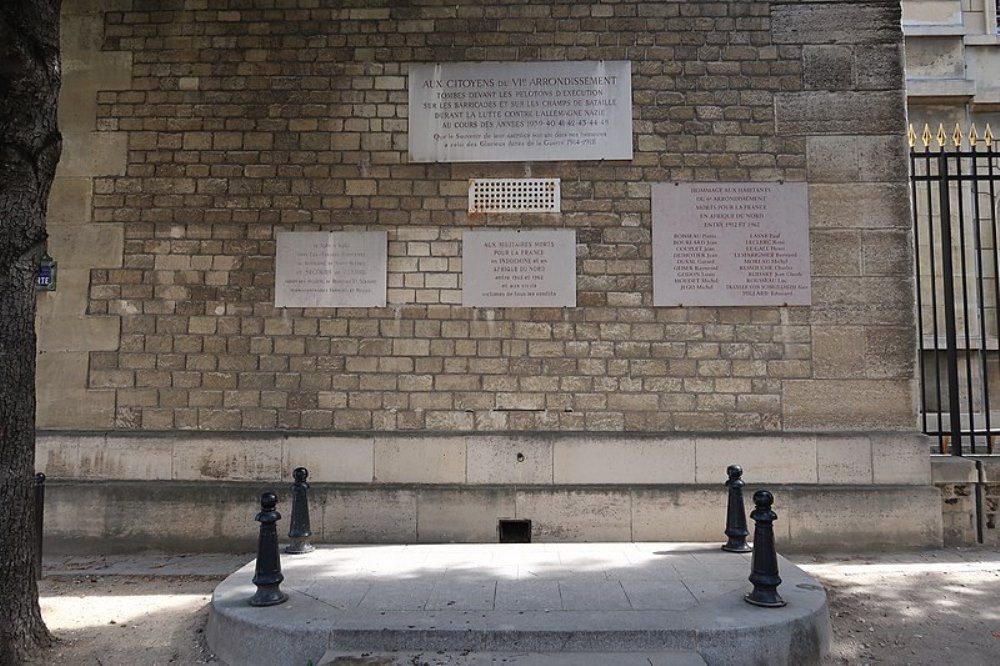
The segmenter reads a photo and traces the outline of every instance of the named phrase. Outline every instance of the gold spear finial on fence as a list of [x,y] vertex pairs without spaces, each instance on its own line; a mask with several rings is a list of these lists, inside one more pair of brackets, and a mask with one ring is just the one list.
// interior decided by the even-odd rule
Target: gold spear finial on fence
[[914,149],[919,141],[926,150],[930,149],[932,143],[936,141],[939,149],[952,148],[960,149],[964,142],[968,141],[971,150],[976,150],[980,141],[984,142],[987,150],[994,150],[994,143],[1000,140],[1000,136],[994,134],[989,122],[985,123],[984,131],[981,135],[976,123],[971,123],[967,135],[961,123],[956,123],[950,137],[942,121],[938,126],[936,133],[933,132],[929,123],[924,124],[922,132],[918,135],[912,123],[908,124],[906,136],[910,148]]

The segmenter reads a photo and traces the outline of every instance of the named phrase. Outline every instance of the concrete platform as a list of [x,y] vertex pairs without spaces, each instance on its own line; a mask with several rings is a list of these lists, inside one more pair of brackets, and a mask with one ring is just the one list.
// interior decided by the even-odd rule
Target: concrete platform
[[[785,558],[779,558],[781,593],[789,605],[776,610],[745,604],[751,556],[720,551],[718,543],[549,543],[525,544],[392,545],[321,547],[308,555],[281,556],[288,602],[269,608],[252,608],[247,602],[254,592],[252,562],[233,574],[215,589],[208,628],[209,647],[230,666],[333,664],[393,664],[396,656],[422,654],[420,663],[441,664],[629,663],[642,655],[646,664],[816,664],[828,650],[831,630],[825,591],[815,580]],[[621,655],[609,662],[607,654]]]

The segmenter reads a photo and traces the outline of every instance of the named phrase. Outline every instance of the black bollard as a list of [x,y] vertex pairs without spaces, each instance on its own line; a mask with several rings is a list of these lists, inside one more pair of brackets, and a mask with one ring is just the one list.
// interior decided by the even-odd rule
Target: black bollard
[[782,607],[787,604],[776,591],[781,582],[778,571],[777,556],[774,543],[773,522],[777,519],[777,515],[771,508],[773,504],[773,496],[769,491],[761,490],[755,493],[753,497],[755,508],[750,515],[755,524],[751,572],[749,580],[753,585],[753,590],[744,598],[749,604],[765,607]]
[[34,479],[35,483],[34,490],[35,514],[35,552],[36,580],[41,580],[43,576],[42,567],[43,530],[44,520],[44,502],[45,490],[44,483],[46,478],[44,474],[40,472],[35,474]]
[[312,534],[310,526],[310,521],[307,492],[309,487],[307,482],[308,470],[303,467],[298,467],[293,472],[294,482],[292,487],[293,497],[289,532],[288,536],[293,542],[283,550],[288,554],[302,554],[312,552],[316,548],[308,542]]
[[751,546],[747,544],[746,538],[748,533],[743,494],[744,483],[741,477],[744,470],[738,465],[730,465],[727,469],[728,479],[725,484],[728,489],[728,496],[725,534],[728,538],[727,543],[720,548],[728,552],[748,552],[752,550]]
[[281,571],[276,524],[281,516],[276,510],[277,498],[273,493],[264,493],[261,497],[261,510],[254,518],[261,523],[257,556],[253,581],[258,589],[248,603],[252,606],[270,606],[280,604],[286,601],[288,596],[278,588],[284,577]]

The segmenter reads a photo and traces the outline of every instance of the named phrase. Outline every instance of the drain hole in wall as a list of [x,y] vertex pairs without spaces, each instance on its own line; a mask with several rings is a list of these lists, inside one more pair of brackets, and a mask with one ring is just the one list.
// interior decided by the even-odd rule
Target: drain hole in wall
[[499,543],[531,543],[531,520],[500,519],[498,522]]

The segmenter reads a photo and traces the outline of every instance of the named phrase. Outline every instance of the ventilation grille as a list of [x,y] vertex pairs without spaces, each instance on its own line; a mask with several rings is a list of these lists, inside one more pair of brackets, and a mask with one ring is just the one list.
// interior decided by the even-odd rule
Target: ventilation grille
[[527,178],[529,179],[470,179],[469,196],[469,213],[505,213],[560,212],[560,179]]

